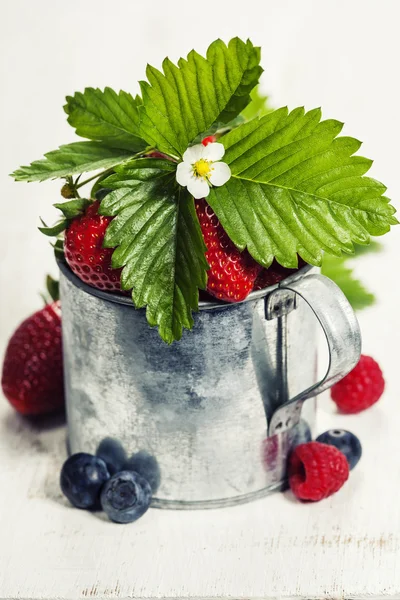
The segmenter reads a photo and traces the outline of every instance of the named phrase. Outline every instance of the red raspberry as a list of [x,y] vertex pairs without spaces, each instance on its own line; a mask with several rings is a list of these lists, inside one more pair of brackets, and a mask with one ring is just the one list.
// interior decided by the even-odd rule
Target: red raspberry
[[218,299],[230,302],[243,301],[252,290],[255,281],[262,268],[245,249],[242,253],[233,243],[228,236],[211,208],[203,198],[195,201],[196,210],[207,251],[205,255],[210,266],[207,272],[207,292]]
[[65,257],[71,269],[79,278],[95,288],[109,291],[120,292],[120,281],[121,269],[113,269],[111,266],[112,248],[103,248],[103,242],[106,230],[112,218],[98,214],[99,201],[95,201],[87,208],[84,214],[74,219],[66,231],[64,245]]
[[339,490],[349,477],[349,466],[345,455],[333,446],[316,442],[310,442],[297,446],[290,455],[288,468],[289,484],[295,496],[301,500],[318,501],[328,497]]
[[371,356],[361,355],[359,362],[353,370],[340,381],[333,386],[331,390],[331,396],[338,407],[343,413],[358,413],[368,408],[377,402],[380,398],[384,390],[385,384],[382,372],[377,362]]

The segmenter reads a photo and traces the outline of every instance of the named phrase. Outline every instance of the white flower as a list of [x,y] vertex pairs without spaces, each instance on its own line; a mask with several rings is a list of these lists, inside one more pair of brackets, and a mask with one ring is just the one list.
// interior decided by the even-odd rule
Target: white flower
[[220,143],[211,142],[206,145],[198,144],[188,148],[183,155],[183,162],[178,164],[176,175],[176,180],[181,186],[186,187],[196,200],[208,196],[211,185],[216,186],[222,186],[231,178],[231,172],[229,166],[225,163],[220,161],[225,152],[224,146]]

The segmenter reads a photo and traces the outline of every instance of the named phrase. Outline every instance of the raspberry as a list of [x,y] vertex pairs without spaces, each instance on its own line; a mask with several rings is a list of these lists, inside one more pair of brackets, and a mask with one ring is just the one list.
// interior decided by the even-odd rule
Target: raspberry
[[377,402],[380,398],[384,390],[385,384],[382,372],[377,362],[371,356],[362,355],[358,363],[354,369],[340,381],[333,386],[331,390],[331,396],[338,407],[343,413],[358,413],[368,408]]
[[339,490],[349,477],[349,466],[345,455],[335,447],[317,442],[309,442],[297,446],[291,454],[289,460],[288,473],[290,486],[295,496],[301,500],[318,501],[328,497]]

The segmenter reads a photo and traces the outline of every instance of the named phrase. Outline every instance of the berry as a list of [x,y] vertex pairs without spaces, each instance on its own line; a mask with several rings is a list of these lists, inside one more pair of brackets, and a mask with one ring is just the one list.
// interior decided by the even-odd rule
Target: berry
[[303,419],[301,419],[298,424],[293,427],[290,433],[291,435],[291,447],[293,448],[301,444],[309,442],[312,440],[312,435],[311,430],[307,422]]
[[268,269],[262,269],[256,280],[254,284],[254,291],[264,289],[268,287],[276,284],[282,281],[282,280],[295,273],[302,267],[306,264],[299,256],[298,263],[299,265],[297,269],[292,269],[286,268],[282,266],[275,260]]
[[118,440],[111,438],[104,438],[100,443],[95,454],[104,460],[111,475],[113,475],[122,470],[127,460],[127,457],[124,449],[122,445]]
[[331,390],[331,396],[339,409],[344,413],[358,413],[368,408],[377,402],[380,398],[384,390],[385,384],[382,372],[377,362],[371,356],[361,355],[359,362],[353,370],[340,381],[333,386]]
[[255,281],[262,268],[250,255],[246,250],[240,252],[226,234],[214,212],[204,199],[195,200],[196,210],[205,243],[207,248],[206,257],[210,268],[207,273],[207,291],[216,298],[229,302],[243,301],[252,290]]
[[349,475],[349,466],[346,458],[343,453],[333,446],[324,444],[317,442],[310,442],[299,445],[294,449],[289,458],[288,473],[290,486],[295,496],[302,500],[319,501],[331,495],[339,490],[347,480]]
[[2,386],[4,394],[10,403],[20,414],[32,416],[45,414],[61,410],[64,406],[63,369],[62,360],[61,325],[61,315],[60,302],[56,301],[33,314],[20,325],[11,337],[6,350],[2,374]]
[[81,280],[98,289],[116,292],[121,292],[120,280],[121,269],[115,269],[111,267],[112,248],[103,248],[103,242],[106,230],[112,218],[98,214],[99,201],[95,201],[86,209],[85,213],[74,219],[66,231],[64,245],[65,257],[71,269]]
[[206,146],[210,143],[213,143],[217,141],[217,137],[215,135],[211,135],[206,137],[202,140],[202,145],[205,146]]
[[105,463],[102,459],[86,453],[78,453],[69,457],[65,462],[61,470],[60,481],[61,490],[74,507],[85,509],[97,508],[99,503],[99,498],[101,489],[105,482],[110,478],[110,474]]
[[149,507],[152,496],[151,485],[142,476],[135,472],[125,470],[116,474],[105,484],[101,493],[101,504],[103,509],[111,520],[118,523],[129,523],[137,520],[146,512]]
[[362,452],[362,447],[358,438],[352,433],[346,430],[334,429],[325,432],[317,437],[316,441],[325,444],[334,446],[344,454],[349,464],[350,470],[354,468],[361,458]]
[[68,183],[66,183],[62,186],[61,190],[61,194],[63,198],[68,199],[74,198],[75,194],[73,187]]
[[155,457],[145,451],[140,451],[135,454],[125,463],[124,470],[133,471],[139,474],[149,482],[153,494],[157,493],[161,480],[161,475],[158,463]]

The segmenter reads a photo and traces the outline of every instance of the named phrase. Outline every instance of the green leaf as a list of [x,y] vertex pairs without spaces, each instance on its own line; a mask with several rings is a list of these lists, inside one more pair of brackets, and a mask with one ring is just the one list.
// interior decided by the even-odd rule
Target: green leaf
[[265,96],[260,93],[259,85],[252,90],[250,95],[251,101],[242,112],[241,115],[243,119],[247,121],[257,117],[261,117],[275,110],[269,105],[269,100],[268,96]]
[[21,167],[10,175],[17,181],[24,181],[28,182],[39,181],[61,177],[93,171],[104,168],[109,168],[121,163],[131,156],[131,152],[121,149],[117,149],[105,147],[101,142],[77,142],[62,146],[58,149],[45,154],[45,158],[40,160],[35,161],[28,166]]
[[149,82],[141,82],[143,105],[139,106],[140,122],[140,134],[148,143],[162,152],[179,157],[200,133],[206,131],[214,122],[229,120],[239,113],[250,99],[250,91],[257,82],[262,70],[258,65],[260,54],[259,48],[255,48],[250,41],[244,42],[235,37],[226,45],[219,39],[209,46],[206,59],[194,51],[190,52],[186,60],[181,58],[176,66],[167,57],[163,63],[163,73],[148,65],[146,73]]
[[56,280],[49,275],[47,275],[46,280],[46,287],[51,299],[55,301],[60,299],[59,285],[59,281]]
[[77,135],[92,140],[102,141],[107,146],[126,149],[136,153],[144,149],[146,144],[139,134],[139,125],[138,102],[128,93],[120,90],[119,94],[107,86],[104,91],[92,88],[86,88],[83,93],[78,92],[73,96],[68,96],[64,109],[68,116],[68,123],[75,128]]
[[66,219],[71,219],[82,214],[92,201],[85,199],[81,198],[77,198],[66,202],[54,204],[53,206],[58,209],[62,212]]
[[[248,52],[246,59],[241,65],[242,69],[246,63],[246,65],[239,84],[225,107],[218,116],[216,122],[228,123],[235,119],[245,108],[251,102],[251,92],[258,82],[263,70],[259,64],[261,57],[261,51],[260,47],[254,47],[249,39],[246,44]],[[223,87],[228,84],[229,79],[227,71],[229,67],[226,64],[229,59],[229,50],[227,53],[227,48],[219,39],[209,47],[207,54],[207,58],[212,64],[216,81],[221,85],[220,94],[224,93]],[[230,49],[231,43],[239,45],[243,43],[237,37],[228,44],[228,49]]]
[[254,258],[268,268],[274,257],[285,267],[293,268],[297,266],[297,253],[307,262],[316,265],[321,265],[323,251],[339,256],[342,252],[353,253],[353,243],[364,245],[369,243],[370,237],[385,234],[397,221],[394,208],[383,194],[386,189],[384,185],[364,175],[371,166],[371,160],[354,155],[361,143],[351,137],[337,137],[343,125],[334,119],[320,122],[321,114],[319,108],[306,113],[301,107],[289,113],[285,107],[263,117],[244,123],[220,139],[227,150],[223,160],[231,167],[232,177],[222,188],[212,188],[207,200],[235,245],[241,249],[247,248]]
[[54,237],[59,235],[61,233],[67,228],[68,224],[68,220],[66,219],[61,221],[50,227],[46,225],[46,223],[41,219],[40,219],[43,225],[43,227],[38,227],[39,231],[45,235],[50,237]]
[[338,258],[325,254],[322,262],[321,273],[333,280],[341,289],[346,296],[352,306],[356,310],[360,310],[374,304],[375,300],[375,296],[365,288],[363,284],[353,276],[353,270],[346,266],[346,257]]
[[107,228],[104,247],[116,247],[112,259],[113,268],[122,268],[122,289],[132,289],[132,297],[136,308],[147,306],[146,315],[150,326],[158,325],[161,336],[168,344],[181,338],[183,328],[190,329],[193,325],[192,311],[198,309],[198,288],[205,289],[207,264],[205,257],[205,247],[196,214],[193,200],[186,191],[176,186],[174,174],[167,170],[161,173],[153,173],[153,177],[143,177],[143,166],[131,168],[107,179],[106,186],[115,189],[102,200],[100,213],[115,217]]
[[64,249],[64,240],[62,239],[57,239],[55,243],[52,245],[53,247],[56,260],[60,260],[63,261],[65,260]]
[[354,256],[356,257],[369,253],[377,252],[381,252],[383,248],[382,244],[376,241],[371,241],[371,243],[367,246],[360,246],[358,244],[355,248],[355,252]]
[[176,163],[169,160],[152,158],[141,158],[128,161],[122,165],[115,167],[115,174],[111,175],[102,181],[102,186],[113,188],[113,186],[118,187],[125,187],[127,181],[147,181],[168,175],[176,171]]

